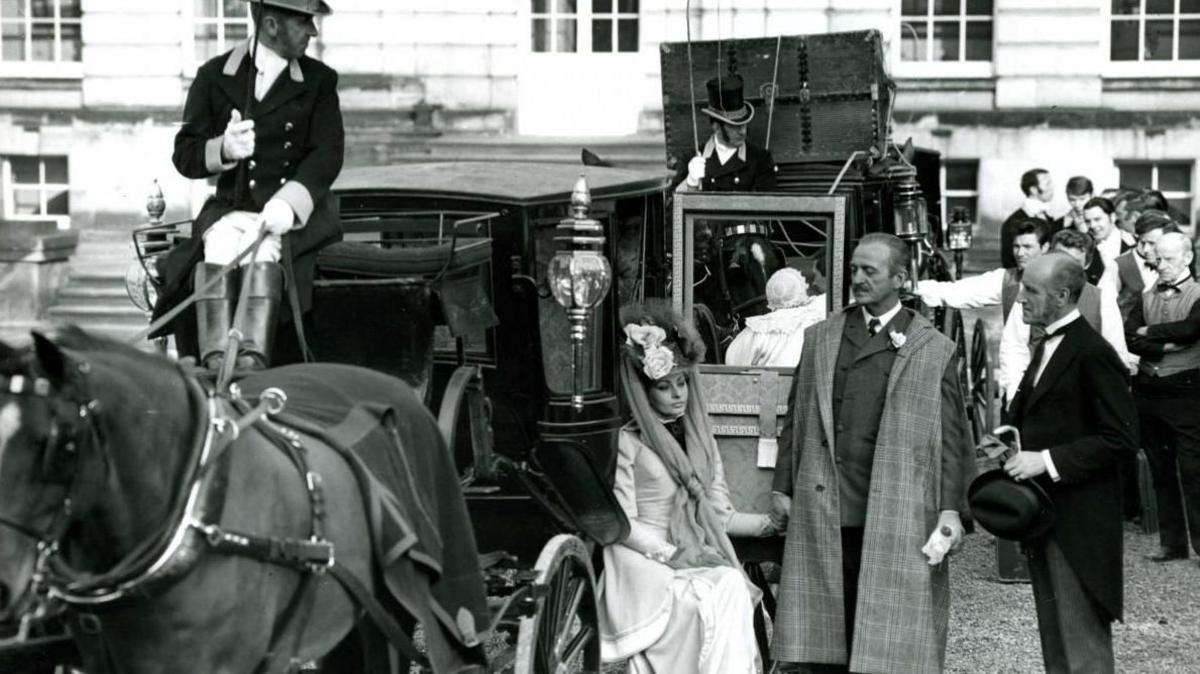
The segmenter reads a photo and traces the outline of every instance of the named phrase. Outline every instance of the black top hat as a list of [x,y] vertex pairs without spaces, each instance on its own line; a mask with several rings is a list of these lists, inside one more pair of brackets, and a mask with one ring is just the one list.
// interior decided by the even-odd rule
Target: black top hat
[[329,5],[323,0],[245,0],[253,4],[259,4],[271,6],[290,11],[295,13],[313,16],[330,14],[332,11]]
[[1000,538],[1019,541],[1035,538],[1049,530],[1055,519],[1055,507],[1046,491],[1034,480],[1017,482],[1000,468],[982,474],[975,478],[968,489],[968,502],[974,518],[983,528]]
[[724,123],[736,125],[744,125],[749,123],[754,115],[754,107],[748,102],[744,101],[743,93],[744,85],[742,78],[734,73],[723,77],[708,80],[706,84],[708,97],[708,105],[702,109],[703,113]]

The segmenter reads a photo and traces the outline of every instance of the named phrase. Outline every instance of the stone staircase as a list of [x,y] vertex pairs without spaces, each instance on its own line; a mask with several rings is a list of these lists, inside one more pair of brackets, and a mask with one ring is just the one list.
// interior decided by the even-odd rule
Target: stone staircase
[[136,255],[128,232],[104,230],[93,231],[83,230],[80,234],[79,246],[71,259],[71,269],[68,280],[48,312],[47,322],[58,324],[74,324],[89,331],[121,340],[129,340],[148,324],[147,315],[131,303],[125,288],[125,274],[131,263],[136,262]]

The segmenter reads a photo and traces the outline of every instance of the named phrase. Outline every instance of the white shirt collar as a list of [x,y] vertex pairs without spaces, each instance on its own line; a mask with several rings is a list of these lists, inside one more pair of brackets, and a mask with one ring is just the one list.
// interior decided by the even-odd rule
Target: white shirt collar
[[865,323],[869,324],[872,318],[877,318],[881,324],[881,328],[886,328],[892,320],[900,311],[903,308],[901,303],[897,302],[895,306],[880,316],[876,317],[871,314],[864,305],[862,309]]
[[1047,204],[1036,198],[1032,197],[1026,197],[1021,207],[1026,214],[1032,217],[1040,217],[1046,214]]
[[1061,329],[1081,316],[1080,311],[1076,308],[1063,317],[1046,327],[1046,332],[1051,338],[1061,336]]

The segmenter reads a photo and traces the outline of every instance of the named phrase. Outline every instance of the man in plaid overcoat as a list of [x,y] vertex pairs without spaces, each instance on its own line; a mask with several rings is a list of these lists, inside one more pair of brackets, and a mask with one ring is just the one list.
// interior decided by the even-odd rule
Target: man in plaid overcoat
[[898,674],[939,672],[943,669],[949,610],[948,564],[939,557],[928,559],[922,549],[940,538],[954,550],[964,535],[959,512],[969,472],[965,412],[957,377],[953,343],[923,317],[899,305],[899,293],[908,279],[908,248],[889,234],[870,234],[856,248],[850,268],[856,304],[807,330],[804,351],[794,379],[789,430],[781,443],[773,497],[773,515],[789,521],[772,655],[790,671]]

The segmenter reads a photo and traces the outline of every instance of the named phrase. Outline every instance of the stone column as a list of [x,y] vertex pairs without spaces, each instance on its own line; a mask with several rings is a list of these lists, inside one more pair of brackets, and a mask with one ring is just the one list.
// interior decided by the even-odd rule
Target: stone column
[[24,344],[29,340],[29,331],[43,320],[50,305],[67,280],[69,273],[69,259],[78,244],[78,232],[59,230],[55,222],[41,221],[0,221],[0,339],[11,345]]

